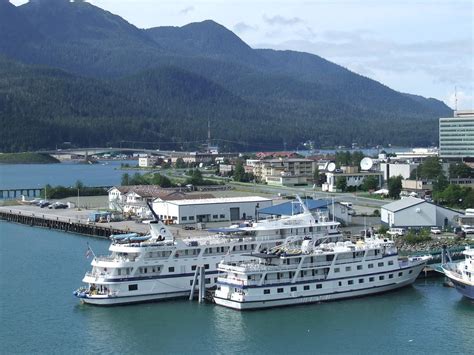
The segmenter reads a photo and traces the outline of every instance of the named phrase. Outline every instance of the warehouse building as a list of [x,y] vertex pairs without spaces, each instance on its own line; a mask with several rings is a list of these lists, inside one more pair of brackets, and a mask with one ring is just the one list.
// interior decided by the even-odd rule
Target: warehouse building
[[437,226],[442,228],[446,228],[454,225],[458,216],[463,215],[463,213],[443,207],[415,197],[408,197],[388,204],[381,207],[381,220],[383,224],[389,227],[412,228],[417,228]]
[[257,196],[247,196],[245,197],[238,197],[216,198],[194,200],[190,199],[161,201],[157,199],[153,203],[153,208],[160,218],[164,220],[171,221],[175,224],[198,223],[229,221],[235,221],[255,218],[257,209],[272,206],[272,200],[270,199]]

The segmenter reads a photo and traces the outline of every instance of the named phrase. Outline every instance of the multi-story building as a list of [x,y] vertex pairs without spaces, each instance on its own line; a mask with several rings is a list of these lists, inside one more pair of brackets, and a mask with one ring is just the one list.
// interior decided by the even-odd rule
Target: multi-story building
[[314,172],[316,168],[316,162],[309,159],[297,158],[293,158],[289,159],[275,159],[261,160],[253,164],[253,172],[257,180],[261,182],[265,182],[269,184],[284,185],[291,185],[306,184],[312,180]]
[[474,110],[467,110],[465,111],[455,111],[453,118],[439,118],[439,138],[440,158],[474,158]]

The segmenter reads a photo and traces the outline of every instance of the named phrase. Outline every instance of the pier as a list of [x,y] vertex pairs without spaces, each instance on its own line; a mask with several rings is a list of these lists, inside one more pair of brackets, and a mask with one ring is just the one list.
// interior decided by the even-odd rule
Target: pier
[[[21,198],[22,195],[26,197],[34,198],[41,197],[46,187],[33,187],[35,188],[29,187],[31,188],[18,188],[4,189],[0,189],[0,200],[9,200],[14,199]],[[100,188],[106,190],[110,189],[113,186],[86,186],[87,188],[98,189]]]
[[[53,216],[47,213],[43,214],[27,213],[17,210],[4,208],[0,208],[0,220],[32,226],[57,230],[59,231],[75,233],[89,236],[108,239],[113,234],[118,234],[131,232],[129,228],[123,229],[115,228],[110,225],[89,222],[78,219],[58,216]],[[138,231],[133,231],[139,234],[143,236],[143,233]]]

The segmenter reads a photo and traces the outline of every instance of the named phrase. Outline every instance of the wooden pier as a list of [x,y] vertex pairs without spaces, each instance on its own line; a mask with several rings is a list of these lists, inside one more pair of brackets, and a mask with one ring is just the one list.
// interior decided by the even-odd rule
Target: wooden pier
[[108,226],[95,223],[86,223],[70,218],[70,219],[54,217],[46,215],[38,216],[34,214],[23,214],[17,211],[11,211],[0,210],[0,220],[32,226],[39,227],[80,234],[95,237],[108,239],[113,234],[122,234],[128,232],[120,229],[112,228],[112,226]]

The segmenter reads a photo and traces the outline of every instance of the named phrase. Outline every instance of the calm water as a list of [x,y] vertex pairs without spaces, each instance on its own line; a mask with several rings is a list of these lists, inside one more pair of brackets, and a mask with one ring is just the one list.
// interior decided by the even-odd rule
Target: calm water
[[128,163],[133,166],[137,164],[137,161],[109,161],[91,165],[68,162],[59,164],[26,164],[0,165],[0,188],[8,189],[15,188],[28,188],[43,187],[47,184],[54,186],[58,185],[71,186],[75,184],[78,179],[86,185],[93,186],[106,186],[119,184],[122,174],[126,172],[132,174],[136,171],[127,171],[119,169],[121,163]]
[[474,348],[474,304],[463,298],[454,289],[442,287],[441,279],[417,282],[414,286],[383,295],[336,302],[241,313],[208,304],[201,305],[186,300],[110,308],[101,308],[79,304],[72,294],[89,267],[90,260],[85,258],[86,245],[88,241],[96,253],[106,253],[109,242],[65,233],[0,222],[0,261],[1,265],[0,288],[0,353],[216,353],[220,354],[333,353],[397,353],[401,354],[436,353],[471,353]]

